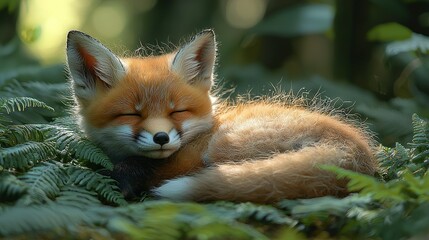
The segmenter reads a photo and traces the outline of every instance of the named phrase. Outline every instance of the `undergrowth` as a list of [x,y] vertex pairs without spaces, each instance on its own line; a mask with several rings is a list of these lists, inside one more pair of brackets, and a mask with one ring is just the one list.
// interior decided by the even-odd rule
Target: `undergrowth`
[[429,230],[429,176],[427,172],[429,161],[429,123],[414,114],[412,121],[414,132],[412,142],[405,146],[398,143],[392,148],[381,146],[378,153],[381,169],[379,177],[371,177],[331,166],[320,166],[326,170],[335,172],[340,177],[350,178],[349,189],[355,193],[341,199],[330,197],[296,200],[285,200],[273,205],[261,205],[249,203],[216,202],[212,203],[176,203],[167,201],[146,199],[136,203],[125,202],[114,180],[99,173],[114,168],[106,155],[83,135],[72,117],[60,117],[53,121],[26,124],[16,121],[14,113],[36,108],[44,109],[49,117],[54,109],[42,102],[30,97],[0,97],[0,237],[20,239],[30,234],[36,238],[54,238],[63,237],[83,239],[89,238],[100,239],[118,238],[141,239],[290,239],[321,238],[350,238],[397,239],[428,236]]

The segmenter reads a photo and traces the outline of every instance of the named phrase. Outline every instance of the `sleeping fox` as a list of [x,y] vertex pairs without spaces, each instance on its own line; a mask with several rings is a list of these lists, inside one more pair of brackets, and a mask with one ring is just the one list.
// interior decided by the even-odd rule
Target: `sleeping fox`
[[[221,103],[215,104],[211,91],[214,79],[217,46],[213,30],[205,30],[195,36],[187,43],[172,53],[155,56],[124,58],[119,58],[97,40],[79,31],[69,31],[67,39],[67,64],[81,125],[87,135],[106,152],[116,166],[111,176],[118,180],[121,188],[126,195],[138,194],[140,190],[149,190],[153,195],[174,200],[193,201],[221,200],[266,203],[275,202],[282,199],[309,198],[328,195],[343,196],[347,193],[345,179],[336,179],[336,175],[322,170],[317,166],[327,164],[371,175],[376,172],[377,166],[373,153],[373,141],[367,132],[340,117],[322,110],[305,106],[287,97],[279,97],[275,100],[241,101],[235,104]],[[289,101],[281,101],[277,99],[289,99]]]

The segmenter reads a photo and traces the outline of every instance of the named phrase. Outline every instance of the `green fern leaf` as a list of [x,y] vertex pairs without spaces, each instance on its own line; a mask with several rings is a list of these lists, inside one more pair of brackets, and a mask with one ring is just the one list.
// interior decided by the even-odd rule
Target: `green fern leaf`
[[16,97],[12,98],[0,98],[0,108],[2,108],[7,112],[5,113],[9,113],[17,111],[23,111],[27,108],[32,107],[38,107],[46,109],[53,111],[54,109],[49,106],[43,102],[35,99],[34,98],[24,97]]
[[97,147],[90,141],[86,139],[81,139],[77,144],[72,151],[78,159],[90,162],[101,166],[109,170],[113,170],[113,164],[107,156],[101,149]]
[[124,207],[131,212],[143,212],[137,220],[137,224],[133,223],[128,220],[122,218],[110,223],[116,229],[125,233],[133,238],[146,239],[241,239],[269,239],[251,226],[238,222],[224,215],[218,214],[216,208],[207,208],[203,205],[195,203],[175,203],[164,201],[148,201],[141,204]]
[[333,172],[337,175],[338,178],[345,178],[349,179],[348,186],[349,191],[354,192],[360,192],[360,194],[365,195],[370,194],[374,199],[383,201],[387,200],[400,201],[404,201],[407,197],[400,186],[396,185],[394,181],[390,183],[384,183],[379,181],[373,177],[348,170],[335,166],[322,165],[324,166],[320,166],[321,169]]
[[316,214],[320,216],[326,216],[330,215],[339,216],[343,216],[351,209],[357,207],[364,207],[372,203],[372,198],[368,196],[360,196],[356,194],[353,194],[341,199],[330,196],[316,198],[310,199],[288,200],[284,200],[279,203],[280,208],[288,209],[292,216],[300,218]]
[[412,118],[413,132],[414,134],[411,146],[413,147],[417,147],[421,146],[418,144],[423,144],[427,149],[427,144],[429,141],[429,123],[426,121],[420,118],[417,114],[413,114]]
[[54,146],[51,142],[37,142],[30,141],[20,144],[7,148],[0,148],[0,165],[7,169],[9,168],[26,169],[34,165],[34,164],[52,159],[55,157],[57,152]]
[[16,206],[5,209],[0,216],[0,237],[19,235],[24,236],[34,236],[35,233],[48,233],[64,237],[69,235],[72,240],[79,237],[79,230],[81,226],[93,227],[102,225],[107,223],[109,219],[114,218],[118,216],[114,208],[106,207],[89,207],[85,209],[68,206],[52,202],[44,205]]
[[29,124],[25,125],[9,125],[7,130],[1,135],[7,139],[7,141],[1,141],[0,144],[3,143],[2,145],[5,146],[12,146],[30,141],[38,142],[42,142],[45,141],[45,135],[43,131],[41,131],[37,125],[32,125]]
[[116,181],[108,177],[92,171],[88,169],[75,167],[68,167],[67,172],[71,178],[68,181],[67,185],[74,184],[78,186],[84,187],[88,190],[97,192],[100,197],[105,200],[111,203],[119,205],[126,205],[127,203],[124,198],[120,191]]
[[414,133],[412,141],[409,145],[413,148],[412,151],[412,156],[411,160],[413,163],[420,164],[423,169],[423,174],[428,169],[429,165],[429,123],[426,121],[418,117],[415,113],[412,118],[413,129]]
[[1,172],[0,175],[0,202],[8,202],[15,201],[18,199],[28,191],[28,188],[25,183],[24,183],[11,174],[6,172]]
[[101,149],[96,146],[90,141],[84,137],[79,134],[80,130],[76,130],[70,129],[67,127],[74,128],[76,123],[69,123],[67,118],[63,121],[57,123],[68,125],[66,126],[60,126],[56,125],[47,127],[44,129],[49,132],[49,140],[55,142],[58,150],[68,152],[71,157],[69,161],[77,159],[83,162],[87,161],[88,162],[99,165],[109,170],[113,170],[113,164],[105,153]]
[[380,165],[386,172],[383,177],[387,180],[396,179],[400,177],[400,173],[403,169],[409,165],[410,161],[410,150],[409,150],[397,142],[395,148],[382,147],[378,153],[377,152],[377,157],[380,163]]
[[410,199],[414,198],[420,203],[428,202],[429,200],[429,174],[426,174],[426,175],[422,177],[413,175],[410,171],[405,171],[403,175],[404,191],[409,192],[410,196],[411,195]]
[[88,206],[101,206],[102,204],[97,197],[97,193],[93,192],[77,186],[71,185],[67,185],[69,186],[64,186],[61,190],[58,196],[55,200],[55,202],[60,204],[82,209],[84,210],[88,208]]
[[60,189],[65,183],[69,179],[62,165],[57,163],[44,162],[38,166],[31,168],[28,172],[18,178],[24,182],[28,185],[28,192],[30,195],[32,203],[39,203],[48,202],[56,198],[60,194]]
[[250,220],[257,220],[255,221],[284,225],[282,224],[286,224],[289,226],[296,226],[297,222],[284,214],[283,211],[271,206],[265,205],[261,205],[250,203],[240,203],[222,202],[218,202],[207,206],[208,208],[220,217],[227,217],[233,219],[245,221]]

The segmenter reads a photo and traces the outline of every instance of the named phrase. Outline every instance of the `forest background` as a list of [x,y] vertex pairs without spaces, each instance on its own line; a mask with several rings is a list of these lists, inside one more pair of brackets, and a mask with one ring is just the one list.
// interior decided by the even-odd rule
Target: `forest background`
[[[236,231],[234,238],[326,237],[352,236],[355,230],[363,237],[378,238],[424,236],[428,233],[423,220],[429,220],[419,213],[429,212],[428,198],[429,180],[426,176],[429,152],[429,134],[426,120],[429,116],[429,2],[422,0],[329,0],[322,1],[272,0],[173,1],[139,0],[92,0],[84,1],[62,0],[0,0],[0,167],[0,236],[21,236],[36,231],[44,238],[65,234],[76,237],[94,236],[123,237],[142,237],[167,223],[172,238],[217,238],[222,231],[227,234]],[[262,206],[246,203],[181,204],[148,200],[131,204],[125,202],[117,189],[114,181],[97,173],[98,168],[112,168],[111,164],[101,151],[82,135],[72,118],[68,117],[71,103],[64,64],[66,33],[74,28],[94,36],[119,55],[129,56],[154,54],[174,49],[194,34],[206,28],[214,28],[219,45],[219,58],[217,66],[217,80],[232,99],[239,94],[261,95],[270,94],[280,89],[311,97],[316,95],[355,115],[371,129],[380,145],[379,159],[382,167],[379,177],[372,178],[332,169],[337,175],[352,178],[350,189],[362,191],[345,199],[326,198],[309,200],[286,200],[274,206]],[[207,225],[200,225],[201,218],[206,219]],[[144,213],[136,217],[135,210]],[[400,219],[406,219],[400,228]]]

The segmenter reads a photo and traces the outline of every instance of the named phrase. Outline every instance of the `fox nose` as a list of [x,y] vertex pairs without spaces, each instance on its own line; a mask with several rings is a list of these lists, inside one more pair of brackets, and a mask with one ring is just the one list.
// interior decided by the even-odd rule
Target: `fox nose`
[[169,137],[167,133],[163,132],[160,132],[156,133],[153,137],[153,141],[156,143],[161,145],[161,146],[169,142]]

